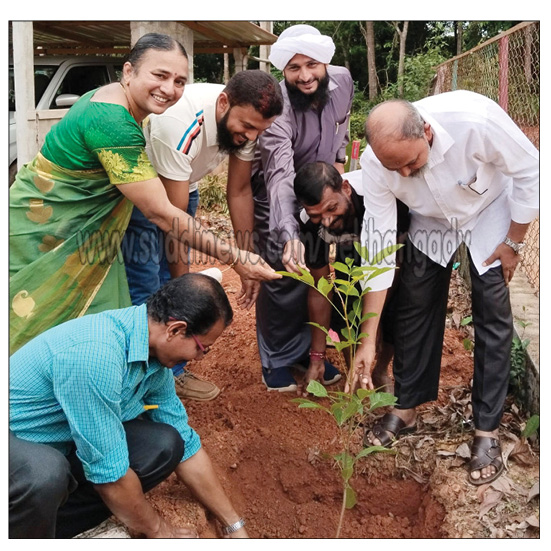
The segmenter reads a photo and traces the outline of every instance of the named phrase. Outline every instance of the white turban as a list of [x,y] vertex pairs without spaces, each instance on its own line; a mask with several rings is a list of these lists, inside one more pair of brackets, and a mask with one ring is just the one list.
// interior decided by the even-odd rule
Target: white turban
[[319,62],[326,64],[330,62],[335,52],[335,45],[330,37],[322,35],[319,30],[309,25],[305,25],[301,24],[290,27],[284,30],[278,38],[275,44],[271,45],[271,52],[269,56],[269,60],[277,69],[282,70],[286,67],[287,63],[297,54],[301,54],[309,57]]

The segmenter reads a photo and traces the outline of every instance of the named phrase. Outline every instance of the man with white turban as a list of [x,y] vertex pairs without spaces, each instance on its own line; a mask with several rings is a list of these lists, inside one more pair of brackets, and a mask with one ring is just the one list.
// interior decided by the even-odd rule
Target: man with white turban
[[[310,25],[296,25],[284,30],[271,48],[270,61],[284,74],[284,80],[280,83],[284,99],[284,111],[259,139],[253,165],[252,187],[255,203],[255,250],[276,269],[300,273],[299,267],[305,267],[304,247],[299,238],[299,225],[296,216],[300,209],[293,188],[295,173],[302,165],[317,161],[329,163],[343,173],[349,139],[348,124],[354,90],[353,81],[348,69],[329,65],[335,50],[333,40]],[[263,283],[256,304],[257,339],[261,359],[263,380],[268,390],[297,391],[298,387],[291,371],[293,367],[316,374],[323,384],[332,384],[341,378],[339,371],[326,360],[324,351],[310,350],[311,339],[308,315],[308,287],[292,278],[282,278],[275,285]]]

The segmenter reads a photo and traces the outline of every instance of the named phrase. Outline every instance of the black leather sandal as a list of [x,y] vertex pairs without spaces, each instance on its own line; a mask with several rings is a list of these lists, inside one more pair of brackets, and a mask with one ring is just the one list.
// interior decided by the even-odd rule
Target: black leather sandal
[[386,413],[380,420],[375,423],[371,429],[366,429],[363,441],[364,446],[368,447],[372,446],[368,439],[369,431],[380,441],[383,447],[389,448],[394,441],[401,435],[412,433],[418,429],[416,423],[412,426],[408,427],[402,419],[396,415],[391,413]]
[[[487,436],[475,436],[471,448],[471,460],[468,465],[469,473],[468,479],[470,483],[477,486],[489,483],[497,479],[502,474],[504,467],[499,440],[495,438]],[[496,472],[490,476],[485,478],[481,477],[473,480],[471,472],[478,471],[490,465],[495,466]]]

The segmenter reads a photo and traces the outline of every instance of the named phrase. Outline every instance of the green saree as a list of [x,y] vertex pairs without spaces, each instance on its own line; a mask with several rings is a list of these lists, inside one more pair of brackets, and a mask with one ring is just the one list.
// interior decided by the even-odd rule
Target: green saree
[[139,127],[123,106],[89,101],[95,92],[90,92],[78,101],[62,120],[50,130],[41,151],[33,161],[21,168],[10,190],[10,354],[40,333],[67,320],[90,313],[131,305],[120,246],[132,209],[132,203],[122,195],[116,186],[155,178],[156,173],[145,153],[145,140]]

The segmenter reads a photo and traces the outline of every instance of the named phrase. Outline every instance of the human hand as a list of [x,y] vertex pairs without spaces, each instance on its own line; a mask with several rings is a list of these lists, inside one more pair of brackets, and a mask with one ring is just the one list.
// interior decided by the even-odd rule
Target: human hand
[[237,272],[243,282],[246,280],[263,281],[279,279],[283,276],[277,273],[265,260],[255,253],[248,251],[238,250],[233,254],[237,255],[236,261],[232,265],[233,269]]
[[374,386],[371,375],[371,371],[375,356],[375,346],[371,343],[362,343],[356,350],[354,362],[354,372],[351,379],[348,379],[345,385],[345,392],[354,392],[359,387],[365,389],[369,389],[373,390]]
[[160,521],[161,521],[158,529],[155,533],[145,535],[150,539],[159,539],[163,538],[178,539],[194,539],[199,537],[195,528],[183,527],[174,526],[170,523],[161,517]]
[[509,246],[504,243],[501,243],[490,257],[483,262],[483,266],[487,266],[493,264],[496,260],[500,260],[505,284],[507,287],[511,280],[518,264],[520,260],[520,256]]
[[298,274],[302,273],[299,268],[307,269],[305,262],[305,248],[303,243],[297,238],[289,240],[285,244],[282,258],[282,262],[285,268],[289,272],[293,272]]
[[317,360],[311,359],[309,365],[308,369],[306,373],[302,382],[298,385],[297,392],[299,396],[307,397],[308,395],[307,387],[310,381],[315,380],[323,384],[323,380],[325,372],[325,365],[324,360]]
[[242,285],[240,293],[237,297],[237,303],[241,308],[245,309],[249,309],[253,305],[257,298],[260,291],[261,283],[258,281],[247,279],[242,281]]

